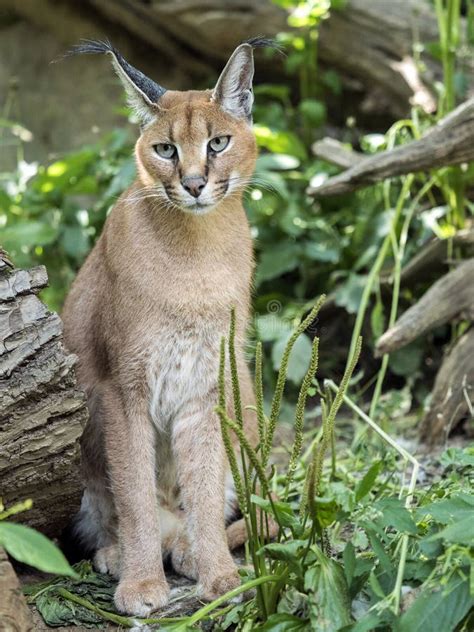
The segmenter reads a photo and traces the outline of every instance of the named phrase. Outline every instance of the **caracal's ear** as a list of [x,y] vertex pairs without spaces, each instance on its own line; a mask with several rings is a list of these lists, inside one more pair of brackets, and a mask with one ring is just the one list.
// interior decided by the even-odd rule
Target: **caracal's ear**
[[212,96],[212,100],[219,104],[224,110],[236,117],[242,118],[251,119],[252,106],[253,102],[252,83],[254,72],[253,49],[251,43],[243,43],[235,49],[221,74],[213,91]]
[[222,72],[212,93],[212,100],[220,104],[222,108],[234,116],[247,119],[251,123],[253,99],[252,82],[254,74],[253,47],[270,47],[282,52],[280,47],[275,41],[261,37],[256,37],[246,41],[236,48]]
[[143,127],[156,118],[158,111],[157,103],[166,90],[128,63],[118,51],[107,41],[84,40],[82,43],[74,47],[68,54],[110,54],[114,68],[126,91],[128,103],[138,118]]

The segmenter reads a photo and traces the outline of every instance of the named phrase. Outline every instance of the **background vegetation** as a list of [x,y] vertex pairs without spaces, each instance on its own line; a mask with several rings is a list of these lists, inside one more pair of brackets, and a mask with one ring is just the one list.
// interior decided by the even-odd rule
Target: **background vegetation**
[[[251,537],[247,552],[253,569],[244,573],[247,587],[257,587],[256,597],[234,608],[213,603],[186,620],[167,622],[171,629],[188,630],[211,615],[216,629],[263,630],[400,630],[471,630],[474,593],[472,471],[474,450],[450,448],[429,465],[432,473],[417,481],[419,461],[382,431],[410,434],[426,402],[443,345],[455,341],[466,328],[465,322],[444,328],[377,362],[373,358],[374,341],[395,321],[397,314],[415,301],[427,287],[423,282],[405,289],[400,281],[402,268],[432,236],[449,241],[457,231],[471,226],[474,207],[469,195],[474,175],[473,165],[445,168],[386,181],[355,193],[315,202],[305,191],[338,171],[334,166],[312,157],[311,146],[334,122],[327,104],[336,102],[342,92],[341,78],[333,71],[318,68],[318,28],[332,11],[344,11],[344,0],[274,0],[289,11],[289,31],[277,35],[286,52],[287,82],[256,85],[255,131],[260,150],[254,182],[247,192],[245,202],[254,235],[258,259],[252,351],[256,351],[257,387],[264,386],[260,400],[261,444],[255,453],[241,440],[248,469],[244,480],[234,471]],[[8,100],[0,124],[2,137],[16,143],[18,159],[15,172],[0,174],[0,240],[18,267],[46,264],[51,286],[41,294],[52,310],[59,310],[75,274],[101,231],[106,216],[120,194],[134,179],[133,137],[118,128],[93,145],[64,156],[49,165],[27,163],[22,156],[29,131],[11,118]],[[388,129],[367,134],[350,119],[338,130],[342,140],[368,155],[416,139],[465,98],[467,86],[463,58],[472,53],[474,9],[455,0],[434,0],[440,32],[439,42],[413,42],[416,52],[425,49],[443,63],[443,81],[436,84],[438,108],[432,116],[414,107],[409,118],[392,122]],[[88,566],[79,567],[83,581],[101,587],[100,599],[92,589],[80,603],[74,596],[75,583],[64,579],[29,592],[50,624],[69,622],[82,610],[89,624],[102,621],[112,607],[111,594]],[[280,419],[291,421],[296,429],[294,442],[286,447],[290,468],[266,473],[275,424]],[[271,515],[281,527],[277,542],[265,545],[257,515]],[[354,420],[333,422],[349,387]],[[329,296],[318,317],[312,312],[294,336],[294,329],[323,292]],[[223,433],[239,432],[239,419],[229,420],[222,413]],[[448,251],[452,262],[462,256],[453,246]],[[461,8],[467,17],[467,30],[460,29]],[[319,357],[318,375],[335,381],[319,382],[314,378]],[[128,626],[126,618],[110,619]]]

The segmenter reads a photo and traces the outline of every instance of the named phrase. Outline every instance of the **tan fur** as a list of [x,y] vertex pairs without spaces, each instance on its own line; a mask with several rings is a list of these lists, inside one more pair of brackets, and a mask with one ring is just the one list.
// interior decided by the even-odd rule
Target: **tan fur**
[[[227,514],[232,514],[235,502],[215,409],[220,339],[228,333],[231,306],[237,307],[237,350],[244,406],[253,403],[251,380],[243,355],[244,336],[248,317],[253,259],[249,228],[241,200],[243,186],[253,173],[257,147],[248,121],[232,116],[211,99],[211,92],[167,92],[160,100],[156,118],[145,128],[136,145],[137,179],[112,208],[103,232],[78,275],[68,297],[63,314],[67,346],[79,356],[78,378],[89,397],[91,418],[82,440],[85,488],[79,533],[97,549],[95,561],[99,570],[110,572],[120,578],[114,602],[121,611],[143,615],[167,603],[168,591],[161,555],[169,553],[176,570],[197,579],[203,599],[213,599],[240,584],[236,566],[228,549],[244,542],[243,523],[225,530],[226,494],[228,499]],[[182,176],[207,173],[208,182],[202,196],[211,206],[199,209],[180,183]],[[173,141],[181,150],[178,164],[157,158],[153,144]],[[231,135],[230,146],[221,154],[208,158],[203,150],[210,138]],[[245,432],[255,442],[254,413],[246,413]]]

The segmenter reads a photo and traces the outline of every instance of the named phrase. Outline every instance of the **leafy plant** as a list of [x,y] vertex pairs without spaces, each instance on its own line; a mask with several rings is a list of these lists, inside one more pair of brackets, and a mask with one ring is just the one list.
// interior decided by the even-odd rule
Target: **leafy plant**
[[50,540],[40,533],[27,526],[7,521],[7,518],[32,508],[32,501],[28,500],[17,504],[6,510],[0,501],[0,545],[16,560],[45,572],[72,577],[78,577],[62,553]]

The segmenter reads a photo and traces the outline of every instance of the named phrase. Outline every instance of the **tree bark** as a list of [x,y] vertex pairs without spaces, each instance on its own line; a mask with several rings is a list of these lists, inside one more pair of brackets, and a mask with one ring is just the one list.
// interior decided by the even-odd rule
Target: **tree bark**
[[376,344],[376,355],[380,356],[398,349],[408,344],[419,336],[440,325],[450,321],[456,317],[462,315],[470,319],[474,319],[474,259],[469,259],[434,283],[418,302],[408,309],[387,332],[383,334]]
[[35,294],[47,284],[46,270],[41,266],[27,271],[14,269],[2,258],[0,250],[0,491],[5,506],[31,497],[34,508],[18,515],[18,519],[50,536],[57,536],[78,508],[81,492],[79,469],[79,438],[87,418],[85,398],[76,385],[74,370],[76,357],[65,350],[61,342],[62,324],[58,315],[49,311]]
[[395,148],[364,158],[342,173],[327,180],[319,186],[307,188],[308,194],[317,197],[347,193],[383,180],[404,174],[424,171],[443,166],[454,165],[474,160],[474,145],[472,141],[474,134],[474,98],[465,102],[441,120],[434,126],[420,139]]
[[445,358],[436,377],[429,408],[422,421],[420,432],[421,439],[431,445],[443,443],[448,437],[450,431],[466,418],[474,418],[474,328],[472,328],[459,339]]
[[0,630],[3,632],[33,632],[34,628],[32,619],[21,590],[20,584],[13,568],[8,559],[4,549],[0,546]]

